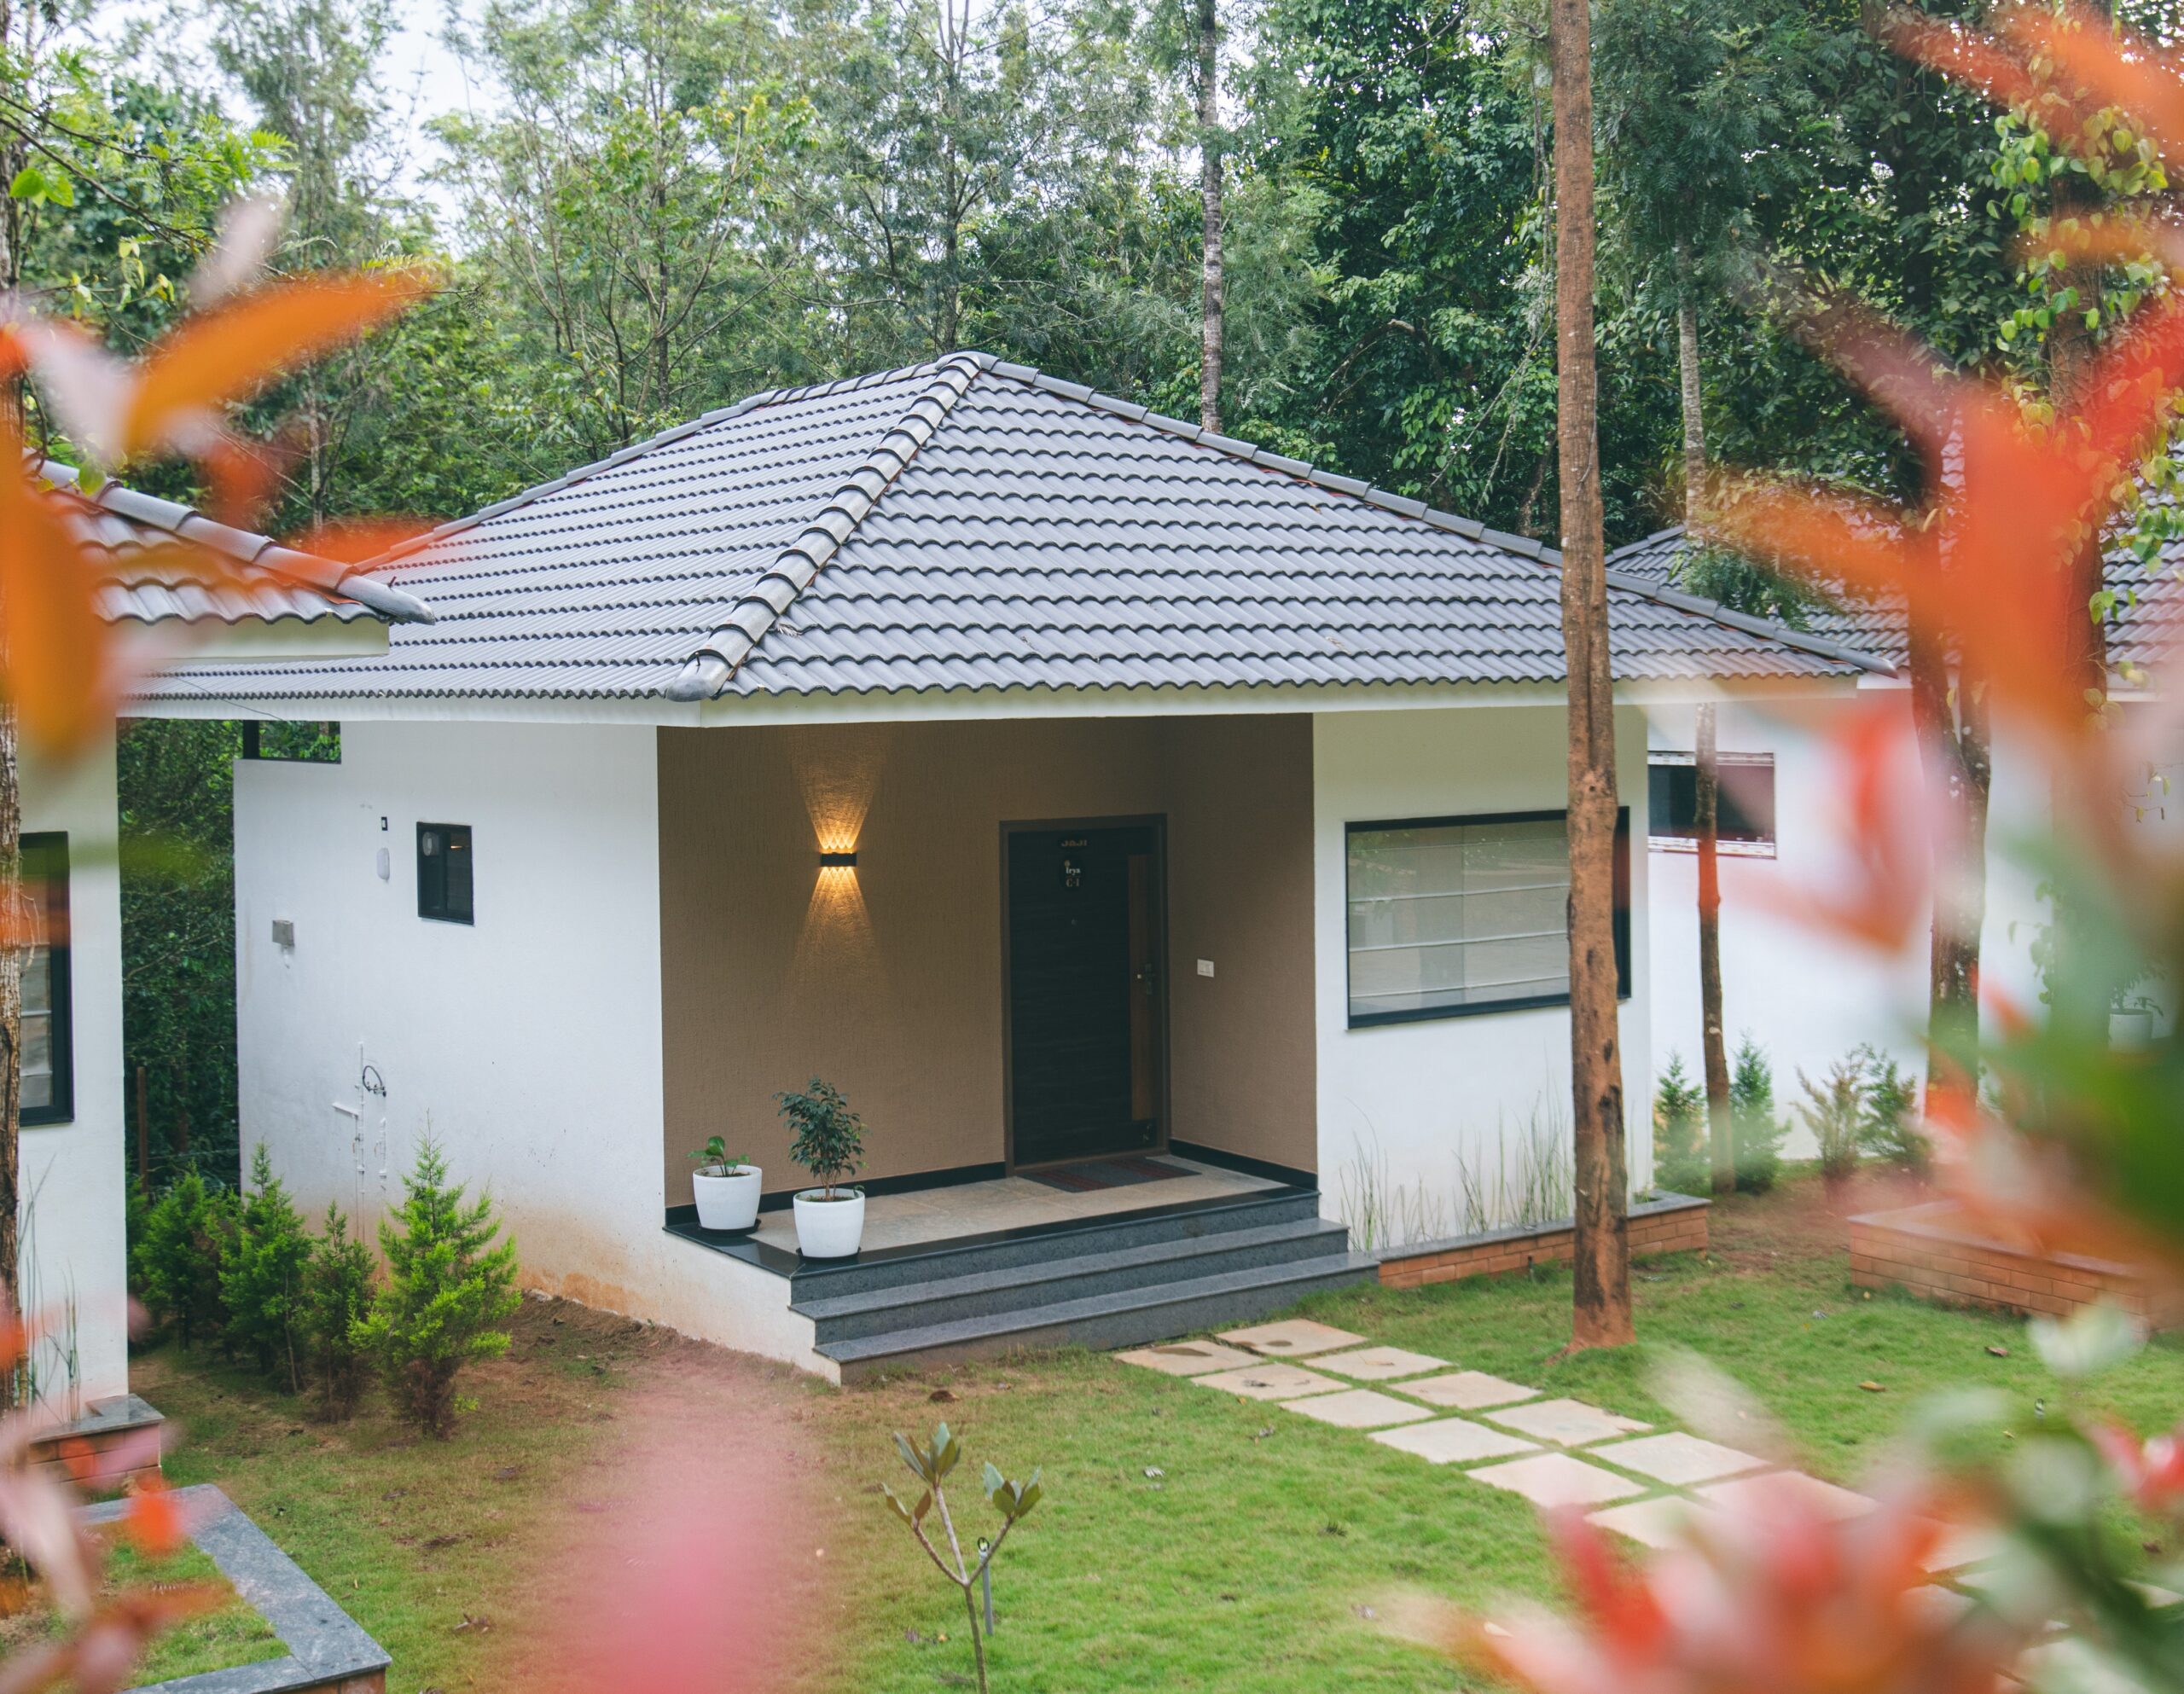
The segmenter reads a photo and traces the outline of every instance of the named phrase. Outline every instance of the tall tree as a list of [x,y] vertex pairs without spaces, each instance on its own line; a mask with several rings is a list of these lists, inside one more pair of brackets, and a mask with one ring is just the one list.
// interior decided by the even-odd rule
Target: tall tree
[[1202,214],[1202,323],[1200,380],[1200,421],[1205,430],[1218,433],[1221,427],[1220,397],[1223,372],[1225,305],[1223,173],[1224,138],[1220,127],[1220,31],[1217,0],[1196,0],[1196,86]]
[[1605,537],[1599,461],[1594,300],[1595,215],[1589,0],[1551,0],[1549,35],[1554,117],[1557,432],[1563,558],[1560,596],[1568,699],[1569,934],[1575,1205],[1572,1349],[1626,1344],[1635,1339],[1629,1277],[1628,1201],[1614,937],[1615,845],[1618,816],[1612,684],[1605,576]]

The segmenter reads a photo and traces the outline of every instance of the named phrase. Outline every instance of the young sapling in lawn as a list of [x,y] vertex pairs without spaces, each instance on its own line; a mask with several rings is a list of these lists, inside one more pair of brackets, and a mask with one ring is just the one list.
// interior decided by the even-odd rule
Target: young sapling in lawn
[[[916,1504],[908,1505],[884,1484],[882,1490],[892,1509],[906,1525],[937,1568],[963,1595],[968,1617],[978,1688],[985,1694],[987,1684],[977,1591],[1008,1534],[1034,1508],[1041,1496],[1040,1471],[1036,1468],[1026,1482],[1011,1483],[990,1461],[983,1465],[982,1491],[1002,1517],[1002,1525],[990,1542],[981,1537],[975,1545],[976,1558],[967,1560],[944,1494],[944,1480],[962,1457],[961,1444],[943,1422],[928,1445],[920,1446],[898,1431],[893,1438],[904,1463],[923,1486]],[[927,1534],[926,1523],[937,1512],[948,1549],[945,1558]]]

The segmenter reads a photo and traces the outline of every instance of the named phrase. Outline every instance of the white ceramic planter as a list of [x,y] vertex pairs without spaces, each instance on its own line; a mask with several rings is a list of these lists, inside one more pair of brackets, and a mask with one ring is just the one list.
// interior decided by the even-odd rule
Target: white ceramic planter
[[762,1173],[759,1167],[745,1165],[727,1175],[694,1174],[693,1181],[699,1221],[702,1227],[715,1230],[744,1230],[754,1226],[761,1197]]
[[2109,1019],[2109,1039],[2111,1049],[2120,1052],[2143,1052],[2151,1047],[2152,1040],[2152,1012],[2147,1009],[2135,1008],[2121,1011],[2111,1011]]
[[809,1258],[836,1258],[854,1256],[859,1250],[866,1203],[863,1192],[837,1188],[835,1200],[825,1199],[823,1188],[804,1191],[794,1195],[793,1210],[799,1251]]

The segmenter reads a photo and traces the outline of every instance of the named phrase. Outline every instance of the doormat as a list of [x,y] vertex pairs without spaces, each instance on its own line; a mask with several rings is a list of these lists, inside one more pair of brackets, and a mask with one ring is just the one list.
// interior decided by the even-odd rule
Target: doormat
[[1151,1157],[1135,1156],[1121,1158],[1089,1161],[1050,1169],[1022,1173],[1028,1180],[1067,1192],[1087,1192],[1195,1175],[1189,1168]]

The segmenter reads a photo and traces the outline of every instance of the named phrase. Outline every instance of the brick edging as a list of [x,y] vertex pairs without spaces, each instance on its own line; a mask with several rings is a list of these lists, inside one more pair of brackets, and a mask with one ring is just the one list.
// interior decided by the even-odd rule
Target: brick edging
[[2048,1256],[1992,1239],[1941,1201],[1898,1210],[1855,1216],[1849,1220],[1852,1282],[1868,1288],[1900,1287],[1928,1300],[2020,1314],[2063,1315],[2102,1300],[2115,1303],[2157,1330],[2184,1326],[2184,1300],[2128,1265],[2067,1254]]
[[[1534,1226],[1510,1227],[1378,1251],[1382,1286],[1412,1288],[1525,1269],[1536,1263],[1566,1262],[1573,1256],[1574,1219],[1564,1218]],[[1708,1221],[1711,1201],[1699,1197],[1665,1194],[1629,1210],[1629,1243],[1633,1256],[1705,1250],[1709,1245]]]

